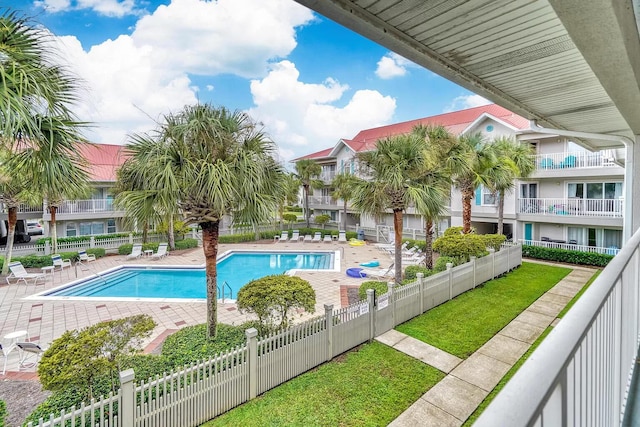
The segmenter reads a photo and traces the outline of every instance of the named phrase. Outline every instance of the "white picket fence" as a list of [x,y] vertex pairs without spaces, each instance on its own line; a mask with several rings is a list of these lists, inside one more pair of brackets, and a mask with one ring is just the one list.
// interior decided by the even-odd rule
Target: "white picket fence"
[[[166,376],[134,384],[134,372],[130,369],[120,373],[121,388],[116,395],[51,417],[35,425],[42,427],[76,425],[137,427],[184,426],[197,426],[341,354],[454,297],[519,266],[522,261],[521,245],[509,245],[496,252],[490,251],[490,255],[453,268],[426,278],[419,276],[416,282],[398,288],[389,283],[389,292],[376,298],[372,289],[367,292],[367,300],[334,311],[333,305],[325,305],[324,315],[294,326],[290,329],[258,339],[256,329],[246,330],[247,341],[246,345],[212,359],[189,366],[178,372],[172,372]],[[117,413],[112,409],[115,401],[118,408]]]

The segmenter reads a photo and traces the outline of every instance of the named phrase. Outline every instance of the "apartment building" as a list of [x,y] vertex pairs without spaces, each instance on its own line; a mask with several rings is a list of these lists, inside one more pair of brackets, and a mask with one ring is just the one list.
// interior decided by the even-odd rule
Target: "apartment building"
[[[113,204],[114,195],[112,189],[116,181],[116,171],[125,159],[123,152],[124,147],[119,145],[99,144],[88,144],[78,144],[81,153],[87,161],[89,166],[88,170],[93,191],[89,199],[64,201],[56,213],[56,224],[58,237],[69,237],[124,232],[122,219],[125,215],[124,211],[116,209]],[[50,234],[50,224],[51,216],[47,209],[46,200],[42,206],[33,207],[24,205],[19,208],[18,219],[26,219],[39,220],[44,226],[45,235]],[[7,219],[6,209],[3,209],[0,219]]]
[[[488,105],[361,131],[351,139],[340,139],[334,147],[306,155],[292,162],[305,158],[313,159],[321,165],[324,188],[315,190],[310,199],[310,208],[317,214],[329,214],[334,222],[341,223],[343,201],[335,200],[331,197],[331,180],[339,173],[359,173],[355,156],[358,152],[375,149],[376,141],[386,137],[409,132],[415,125],[442,125],[455,135],[481,132],[488,142],[503,136],[511,136],[534,147],[536,170],[529,179],[517,181],[512,192],[505,196],[504,233],[513,240],[523,240],[535,245],[614,253],[622,246],[624,168],[613,150],[592,152],[581,146],[581,141],[558,136],[537,133],[531,129],[527,120],[497,105]],[[496,231],[498,218],[496,196],[489,189],[479,186],[472,202],[472,225],[480,233],[492,233]],[[462,224],[462,210],[461,193],[452,187],[448,212],[438,224],[439,230]],[[347,224],[371,228],[381,225],[392,226],[391,213],[379,220],[359,215],[355,210],[348,208]],[[404,216],[404,228],[410,230],[424,230],[424,219],[410,209]]]

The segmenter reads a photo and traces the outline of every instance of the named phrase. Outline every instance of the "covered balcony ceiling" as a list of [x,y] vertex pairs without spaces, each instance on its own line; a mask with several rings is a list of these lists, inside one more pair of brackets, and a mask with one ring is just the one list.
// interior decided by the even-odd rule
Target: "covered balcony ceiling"
[[[636,17],[639,0],[332,0],[295,0],[300,3],[452,81],[545,127],[575,131],[632,136],[640,133],[640,42]],[[582,139],[582,144],[594,150],[623,146],[620,141]]]

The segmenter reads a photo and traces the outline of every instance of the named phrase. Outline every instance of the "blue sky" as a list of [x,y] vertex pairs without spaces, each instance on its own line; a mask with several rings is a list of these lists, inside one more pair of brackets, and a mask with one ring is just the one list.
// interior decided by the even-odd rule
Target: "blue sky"
[[339,138],[352,138],[359,130],[484,104],[486,100],[412,63],[290,0],[174,0],[156,1],[120,0],[13,0],[12,6],[50,30],[56,37],[62,58],[83,83],[82,100],[76,110],[79,118],[96,124],[86,136],[95,143],[124,144],[131,133],[151,131],[164,114],[178,111],[185,105],[200,101],[246,111],[265,126],[265,130],[278,145],[281,160],[287,160],[335,145]]

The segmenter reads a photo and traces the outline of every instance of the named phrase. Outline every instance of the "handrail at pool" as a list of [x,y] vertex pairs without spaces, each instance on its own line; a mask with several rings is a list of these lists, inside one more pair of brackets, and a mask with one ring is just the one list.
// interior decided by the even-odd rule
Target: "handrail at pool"
[[638,348],[638,326],[640,318],[638,307],[638,290],[640,263],[640,229],[633,236],[516,373],[478,419],[473,426],[512,426],[583,425],[591,423],[612,426],[620,425]]

